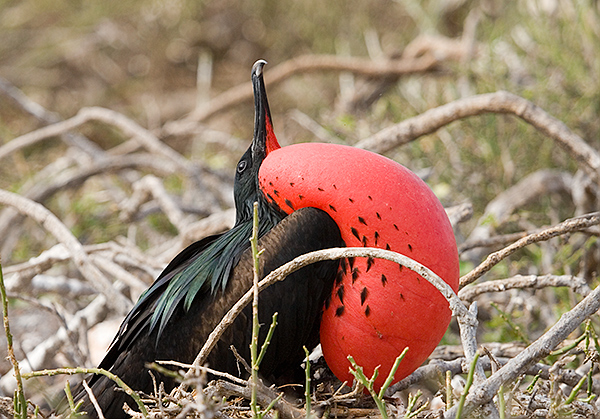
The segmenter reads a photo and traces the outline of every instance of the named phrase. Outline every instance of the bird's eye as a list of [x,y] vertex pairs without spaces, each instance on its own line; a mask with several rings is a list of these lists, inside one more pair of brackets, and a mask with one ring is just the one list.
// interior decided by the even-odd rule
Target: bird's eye
[[237,172],[241,174],[242,173],[243,173],[247,166],[247,161],[243,160],[239,162],[237,168]]

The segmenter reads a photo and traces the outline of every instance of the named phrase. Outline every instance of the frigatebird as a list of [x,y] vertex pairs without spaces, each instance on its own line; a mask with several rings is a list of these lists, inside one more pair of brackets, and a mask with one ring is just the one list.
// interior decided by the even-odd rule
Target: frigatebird
[[[262,162],[270,152],[280,147],[274,135],[262,72],[265,61],[260,60],[252,67],[252,79],[255,96],[255,124],[253,142],[237,164],[234,185],[236,220],[234,226],[227,232],[205,238],[189,246],[173,259],[127,315],[99,367],[112,371],[133,389],[150,393],[154,387],[147,365],[157,360],[174,360],[191,364],[210,333],[225,314],[252,285],[253,267],[250,246],[254,202],[258,202],[259,228],[259,248],[264,250],[260,257],[261,272],[266,274],[298,256],[311,251],[344,245],[337,225],[326,212],[313,208],[298,211],[289,216],[275,204],[268,202],[259,190],[258,171]],[[304,357],[303,346],[312,348],[318,344],[320,319],[324,299],[330,292],[339,262],[327,261],[305,267],[262,292],[259,301],[259,320],[261,324],[270,324],[273,313],[278,312],[278,323],[268,350],[260,366],[261,376],[273,381],[294,375]],[[207,363],[212,369],[238,375],[244,374],[229,346],[234,346],[243,358],[250,360],[251,322],[251,307],[246,307],[210,354]],[[106,418],[124,418],[123,403],[133,405],[131,397],[115,389],[115,384],[103,375],[92,375],[87,381]],[[81,409],[92,419],[98,416],[83,388],[74,399],[85,401]],[[168,392],[177,384],[171,377],[159,376]],[[262,327],[259,340],[264,341],[268,327]]]
[[[143,295],[126,318],[100,366],[117,374],[134,389],[149,392],[153,384],[145,365],[155,360],[168,359],[190,363],[220,318],[251,285],[252,271],[248,240],[250,236],[253,203],[258,201],[263,275],[305,252],[344,245],[382,248],[404,254],[433,270],[456,291],[459,277],[458,254],[452,228],[441,204],[426,184],[402,165],[374,153],[343,145],[312,143],[297,144],[280,148],[274,133],[262,72],[265,62],[260,59],[252,68],[255,105],[255,126],[252,144],[238,163],[234,184],[236,222],[233,228],[222,235],[212,236],[193,244],[176,257]],[[368,376],[380,367],[376,386],[382,385],[397,356],[408,346],[409,350],[395,376],[394,382],[410,374],[428,357],[442,337],[450,321],[451,314],[447,301],[435,288],[416,273],[388,261],[369,258],[346,258],[339,262],[329,261],[308,266],[260,294],[260,323],[269,324],[272,313],[279,312],[279,325],[259,372],[274,381],[291,376],[303,357],[303,346],[312,347],[320,340],[327,364],[341,381],[351,381],[347,356],[352,355]],[[250,307],[226,333],[207,359],[212,368],[239,375],[240,370],[229,348],[232,344],[248,360],[250,336]],[[129,397],[114,390],[114,385],[102,376],[92,376],[90,385],[107,418],[123,417],[122,405]],[[160,376],[167,390],[176,385],[172,379]],[[82,393],[90,417],[95,414],[86,395]]]

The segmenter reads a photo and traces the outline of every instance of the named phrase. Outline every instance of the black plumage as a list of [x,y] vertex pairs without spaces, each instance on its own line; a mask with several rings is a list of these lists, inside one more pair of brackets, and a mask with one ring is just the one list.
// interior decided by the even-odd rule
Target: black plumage
[[[252,208],[255,201],[259,203],[260,230],[259,248],[265,249],[260,259],[262,276],[298,256],[311,251],[344,245],[338,227],[328,214],[315,208],[300,209],[289,216],[267,202],[258,186],[258,170],[268,151],[267,144],[270,125],[270,116],[262,75],[263,61],[253,67],[252,76],[255,92],[256,119],[253,142],[238,164],[234,186],[236,209],[236,222],[232,230],[196,242],[181,252],[165,269],[153,284],[142,296],[123,322],[118,333],[99,367],[112,371],[134,389],[152,392],[152,379],[145,365],[156,360],[174,360],[191,363],[209,334],[227,311],[252,286],[252,260],[249,243],[252,227]],[[279,312],[278,325],[260,369],[260,374],[271,381],[290,376],[297,370],[304,356],[303,346],[314,347],[318,342],[320,317],[324,300],[330,292],[339,265],[337,261],[325,261],[308,266],[261,292],[259,300],[259,319],[262,325],[259,339],[264,340],[273,312]],[[248,360],[251,334],[251,307],[248,306],[225,333],[208,358],[209,367],[240,376],[240,370],[230,349],[233,344],[242,356]],[[87,380],[107,419],[126,417],[122,409],[123,403],[133,404],[128,395],[116,390],[113,381],[96,374]],[[76,398],[84,401],[83,408],[91,418],[97,416],[85,391],[80,391]],[[168,391],[176,385],[172,379],[160,376]]]

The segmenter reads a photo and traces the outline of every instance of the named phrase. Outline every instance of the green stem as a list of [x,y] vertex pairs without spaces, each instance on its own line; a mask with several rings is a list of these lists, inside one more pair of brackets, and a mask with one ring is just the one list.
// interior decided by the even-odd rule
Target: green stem
[[356,363],[352,356],[347,357],[353,367],[349,371],[354,375],[357,380],[365,386],[371,395],[377,406],[381,414],[383,419],[388,419],[387,409],[386,408],[385,403],[382,398],[380,398],[378,393],[375,392],[374,387],[374,382],[378,375],[379,371],[379,366],[375,368],[373,375],[370,380],[366,377],[363,371],[363,368]]
[[474,379],[474,374],[475,370],[480,354],[476,353],[471,363],[469,372],[467,377],[467,381],[464,389],[459,400],[457,407],[456,415],[456,419],[460,419],[466,398],[470,388],[472,386]]
[[305,404],[306,418],[310,417],[312,408],[311,403],[311,389],[310,391],[311,384],[310,363],[309,356],[310,354],[307,348],[304,346],[303,348],[306,354],[305,363]]
[[277,312],[273,314],[272,318],[272,322],[264,342],[261,348],[261,352],[258,356],[257,362],[257,366],[259,366],[263,359],[266,353],[266,351],[272,339],[277,323],[278,314]]
[[500,419],[505,419],[506,413],[506,403],[504,393],[504,385],[499,386],[498,395],[498,405],[499,415]]
[[1,260],[0,263],[0,291],[2,299],[3,313],[3,320],[6,338],[7,338],[7,347],[8,355],[12,364],[17,384],[17,388],[15,398],[15,418],[20,418],[27,419],[27,402],[24,393],[22,379],[18,362],[14,353],[13,344],[13,338],[10,329],[8,313],[8,301],[2,270]]
[[581,378],[577,384],[572,390],[570,394],[566,400],[565,400],[564,404],[567,405],[575,401],[577,395],[582,388],[583,386],[586,382],[588,378],[587,374]]
[[251,408],[253,417],[257,418],[261,417],[257,401],[258,367],[258,337],[260,326],[258,316],[258,289],[259,267],[258,236],[259,221],[258,216],[258,203],[255,201],[253,211],[253,226],[252,235],[250,239],[253,262],[253,297],[252,312],[253,316],[252,327],[252,337],[250,349],[251,353]]
[[401,362],[405,356],[409,349],[409,347],[406,347],[401,354],[397,357],[387,378],[380,390],[378,395],[380,399],[384,397],[385,392],[392,382]]

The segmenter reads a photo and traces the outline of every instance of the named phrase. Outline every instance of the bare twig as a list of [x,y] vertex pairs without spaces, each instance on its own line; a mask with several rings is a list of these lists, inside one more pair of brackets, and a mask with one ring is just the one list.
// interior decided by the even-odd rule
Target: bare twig
[[[19,360],[22,372],[28,372],[40,368],[44,368],[56,354],[65,342],[69,341],[69,332],[64,327],[60,327],[56,333],[38,345],[32,350],[28,352],[27,358],[23,360]],[[68,330],[79,330],[83,323],[91,327],[104,320],[109,313],[105,295],[100,295],[83,309],[78,312],[68,320]],[[4,375],[0,381],[0,388],[6,393],[12,393],[15,385],[14,377],[10,375]]]
[[[468,369],[468,364],[465,357],[461,357],[450,361],[446,361],[437,359],[433,359],[426,365],[420,367],[409,376],[390,387],[387,392],[387,396],[391,396],[396,392],[405,390],[420,383],[423,383],[428,380],[437,380],[441,374],[449,371],[454,375],[467,373]],[[575,371],[571,370],[561,370],[554,373],[553,379],[569,386],[574,386],[580,381],[583,376]],[[537,363],[532,365],[521,373],[533,376],[539,375],[543,379],[548,380],[550,377],[552,365]],[[491,362],[489,358],[483,358],[479,360],[484,371],[490,371],[492,368]],[[495,356],[495,360],[503,367],[512,358],[500,357]],[[593,391],[596,393],[600,392],[600,380],[594,379],[592,385]]]
[[105,257],[93,254],[89,256],[93,262],[100,270],[105,272],[116,280],[120,280],[132,289],[134,295],[140,295],[148,286],[148,285],[122,267]]
[[[219,380],[205,390],[208,396],[220,398],[224,397],[239,396],[249,399],[251,389],[247,386],[241,386],[224,381]],[[289,403],[284,399],[280,399],[275,403],[274,407],[278,412],[281,419],[297,419],[305,417],[305,411],[297,408]],[[265,406],[269,405],[272,401],[277,399],[280,395],[260,382],[257,388],[257,395],[258,403]]]
[[571,288],[576,292],[584,296],[588,295],[592,291],[583,278],[570,275],[541,275],[543,276],[529,275],[525,276],[517,275],[517,276],[501,280],[488,281],[483,283],[461,289],[458,294],[459,298],[466,302],[473,301],[478,295],[489,292],[502,292],[511,289],[519,288],[517,289],[529,288],[540,289],[548,287],[567,287]]
[[64,244],[69,251],[74,262],[78,269],[95,289],[107,296],[108,304],[118,313],[125,315],[131,306],[131,301],[115,289],[112,284],[98,269],[91,261],[80,242],[75,238],[67,227],[52,213],[42,205],[8,191],[0,190],[0,204],[11,206],[21,213],[30,217],[39,223],[60,242]]
[[89,386],[86,380],[82,380],[82,384],[88,396],[98,415],[98,419],[104,419],[104,415],[93,392]]
[[[477,225],[470,233],[467,240],[476,242],[490,237],[493,231],[506,222],[515,211],[532,202],[539,202],[540,198],[548,195],[566,192],[570,194],[573,177],[570,173],[556,170],[544,169],[532,173],[522,179],[517,183],[499,194],[487,204],[484,213],[479,219]],[[484,255],[484,248],[463,253],[463,258],[474,261],[478,263]]]
[[[460,325],[474,325],[478,322],[458,298],[450,286],[429,269],[415,261],[403,255],[394,252],[376,248],[332,248],[308,253],[298,257],[273,271],[259,282],[260,291],[273,284],[299,269],[312,263],[324,260],[332,260],[350,257],[367,257],[380,258],[392,261],[407,267],[420,275],[435,286],[449,302],[450,308],[458,320]],[[250,289],[229,311],[211,333],[192,365],[202,365],[212,349],[227,328],[253,297],[253,293]]]
[[[481,384],[477,384],[471,393],[467,398],[465,406],[465,414],[469,414],[475,408],[491,401],[498,391],[501,385],[514,379],[525,371],[538,360],[548,356],[552,350],[564,340],[590,316],[600,309],[600,287],[597,287],[570,311],[562,315],[558,322],[543,335],[515,357],[509,360],[503,367]],[[457,411],[453,408],[446,412],[444,418],[449,419],[455,417]]]
[[121,204],[124,219],[128,220],[144,201],[145,203],[151,195],[158,203],[160,207],[171,223],[175,227],[180,231],[184,231],[188,224],[185,216],[183,212],[165,190],[163,183],[155,176],[151,175],[147,175],[133,184],[134,193],[129,199]]
[[470,203],[465,203],[446,208],[445,210],[454,229],[457,225],[464,222],[468,220],[472,217],[473,213],[473,205]]
[[[0,92],[9,98],[20,108],[38,120],[45,124],[51,124],[61,121],[60,117],[55,113],[51,112],[32,100],[27,96],[22,91],[7,80],[0,77]],[[63,138],[65,142],[71,146],[76,147],[82,150],[93,159],[100,159],[104,154],[102,148],[82,135],[78,134],[66,134]]]
[[554,140],[562,147],[577,161],[590,177],[600,183],[600,155],[579,136],[573,132],[562,122],[551,116],[545,111],[529,101],[519,96],[503,91],[498,92],[478,95],[458,100],[435,108],[383,130],[359,142],[356,146],[362,148],[381,153],[409,142],[421,136],[432,133],[443,126],[460,119],[486,113],[503,113],[512,114],[519,117],[533,126],[545,135]]
[[[373,61],[367,58],[345,57],[334,55],[305,55],[293,58],[278,65],[269,71],[268,85],[273,86],[295,75],[321,71],[348,72],[370,77],[382,77],[390,75],[399,75],[421,73],[433,70],[439,62],[435,57],[429,56],[416,58],[379,61]],[[203,121],[239,103],[252,99],[252,86],[250,82],[241,84],[226,91],[214,98],[204,106],[195,110],[183,120],[165,124],[163,128],[163,134],[167,135],[173,131],[180,132],[179,126],[194,121]]]
[[183,369],[195,369],[197,374],[199,372],[211,374],[220,377],[225,378],[237,384],[242,385],[246,385],[247,381],[233,375],[212,369],[208,367],[202,366],[196,366],[189,364],[184,363],[170,360],[166,361],[157,360],[156,363],[163,365],[170,365],[179,367]]
[[[11,153],[24,147],[29,146],[48,138],[68,132],[90,121],[99,121],[117,127],[125,134],[135,139],[146,149],[152,153],[166,158],[172,161],[193,179],[197,187],[202,191],[206,190],[200,174],[201,166],[197,163],[192,163],[175,150],[162,142],[149,131],[124,115],[115,111],[99,107],[81,108],[81,110],[74,117],[42,128],[16,138],[0,147],[0,160],[7,156]],[[203,194],[208,210],[216,210],[218,207],[211,194]]]
[[512,254],[516,251],[530,244],[548,240],[554,237],[575,231],[579,231],[594,225],[600,224],[600,213],[597,212],[583,216],[569,219],[557,225],[536,233],[527,236],[499,251],[491,254],[478,266],[460,279],[460,284],[461,288],[473,282],[490,270],[494,266],[502,260]]
[[15,393],[15,418],[26,419],[27,417],[27,401],[25,397],[21,373],[21,369],[15,355],[13,347],[13,338],[10,329],[8,310],[8,299],[4,282],[1,263],[0,264],[0,290],[2,302],[3,314],[3,323],[7,344],[8,357],[12,365],[17,385],[17,389]]

